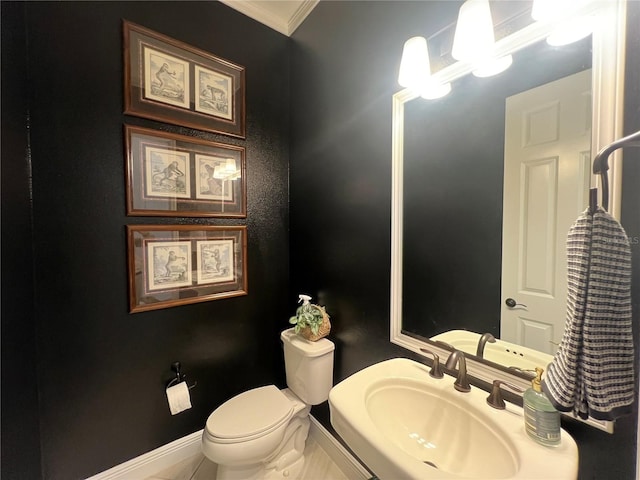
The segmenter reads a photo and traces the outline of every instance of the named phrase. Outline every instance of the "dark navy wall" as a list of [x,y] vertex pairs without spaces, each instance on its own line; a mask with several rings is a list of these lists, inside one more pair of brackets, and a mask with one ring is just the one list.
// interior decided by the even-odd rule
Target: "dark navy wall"
[[[442,17],[453,18],[460,2],[321,2],[290,41],[217,2],[2,2],[2,478],[37,479],[59,479],[84,478],[202,428],[209,411],[234,394],[255,385],[283,381],[278,333],[285,325],[298,292],[310,293],[328,308],[333,324],[332,339],[336,341],[336,381],[369,364],[407,352],[389,343],[391,95],[397,91],[396,76],[402,44],[409,36],[437,31]],[[124,165],[122,123],[127,122],[246,146],[248,168],[249,296],[132,315],[127,313],[125,224],[174,222],[164,219],[126,217],[124,210]],[[247,67],[247,141],[123,116],[121,18],[125,18]],[[581,479],[635,479],[636,415],[619,421],[613,436],[578,425],[567,425],[581,446]],[[625,122],[629,131],[640,128],[640,35],[637,31],[640,3],[630,2]],[[163,392],[171,361],[180,360],[198,387],[192,391],[193,409],[172,418]],[[640,157],[634,166],[625,164],[623,222],[631,238],[640,238],[639,200]],[[242,220],[179,219],[179,223],[244,224]],[[638,244],[634,251],[634,285],[640,285]],[[329,427],[326,404],[313,411]],[[286,202],[290,146],[291,208]],[[638,319],[638,287],[634,288],[634,318]]]
[[[283,380],[279,331],[288,327],[287,319],[295,302],[288,298],[289,39],[217,2],[144,2],[29,2],[2,8],[3,180],[3,364],[3,478],[37,479],[25,465],[25,453],[5,457],[13,429],[5,430],[6,415],[16,411],[40,424],[43,478],[50,479],[84,478],[203,428],[208,414],[226,399],[248,388]],[[242,140],[124,116],[122,19],[137,23],[246,67],[247,139]],[[126,217],[125,211],[125,163],[122,127],[126,122],[246,147],[248,206],[248,219],[210,219]],[[158,224],[248,225],[248,296],[134,314],[128,314],[125,224]],[[190,381],[199,383],[191,392],[193,409],[171,417],[164,390],[172,361],[181,361]],[[27,105],[31,121],[29,129],[33,183],[33,243],[29,226],[28,159],[25,154]],[[23,410],[5,408],[33,391],[36,360],[39,411],[34,410],[33,396],[26,399]],[[5,136],[5,107],[16,125],[16,137]],[[15,29],[17,38],[5,46],[5,38]],[[5,264],[5,251],[16,254],[11,264]],[[5,15],[5,11],[24,10],[24,20],[17,14]],[[5,323],[13,327],[5,341]],[[34,447],[27,458],[38,458]],[[5,368],[15,371],[5,379]],[[33,270],[34,290],[29,287]],[[8,474],[12,464],[18,473]],[[14,182],[6,191],[5,182]]]
[[8,480],[37,479],[40,475],[40,448],[37,388],[35,325],[33,319],[32,226],[30,184],[30,163],[28,153],[28,126],[25,9],[24,4],[3,1],[0,5],[2,22],[1,40],[2,56],[1,83],[2,87],[1,132],[1,189],[2,241],[1,364],[2,446],[1,455],[2,477]]
[[[291,225],[291,287],[320,297],[332,315],[333,335],[337,345],[336,380],[340,380],[369,364],[408,353],[389,343],[389,290],[391,191],[391,96],[400,89],[396,82],[403,42],[413,35],[429,35],[443,27],[441,18],[454,18],[461,2],[372,1],[368,2],[321,2],[293,36],[292,72]],[[580,479],[635,479],[637,410],[633,415],[618,420],[614,436],[572,421],[564,425],[580,444]],[[637,84],[640,53],[637,31],[639,3],[629,2],[628,80],[635,79],[637,85],[627,86],[625,101],[628,126],[638,122],[640,95]],[[625,165],[625,185],[623,207],[625,226],[637,237],[640,206],[637,191],[640,174],[637,168]],[[635,319],[640,318],[637,306],[640,246],[633,245],[635,285]],[[453,310],[459,298],[444,292],[437,302]],[[313,409],[326,426],[330,427],[327,407]],[[421,235],[438,235],[425,226]],[[432,205],[447,215],[447,205]],[[449,212],[451,222],[459,221],[454,212]],[[451,246],[442,243],[441,247],[446,253]],[[472,244],[466,248],[481,248]]]

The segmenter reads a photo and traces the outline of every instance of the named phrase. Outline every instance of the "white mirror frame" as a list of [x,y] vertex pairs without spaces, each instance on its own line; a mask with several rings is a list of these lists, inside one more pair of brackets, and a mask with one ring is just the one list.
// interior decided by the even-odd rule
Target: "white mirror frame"
[[[585,7],[585,13],[597,13],[599,27],[592,35],[592,138],[591,151],[593,156],[604,147],[623,136],[623,104],[626,4],[625,0],[602,1],[594,0]],[[390,342],[422,355],[420,348],[427,348],[445,359],[450,352],[432,343],[428,344],[402,333],[402,273],[403,251],[403,158],[404,104],[419,97],[406,88],[393,95],[392,124],[392,212],[391,263],[391,299]],[[496,42],[497,55],[501,56],[515,52],[546,38],[551,30],[551,25],[540,22],[536,22]],[[497,379],[510,382],[525,389],[531,385],[529,381],[470,358],[467,362],[468,373],[472,376],[489,383]],[[610,214],[620,219],[622,159],[622,150],[618,149],[610,158]],[[471,72],[472,66],[458,61],[433,75],[435,79],[444,83],[451,82]],[[586,422],[610,433],[613,431],[613,423],[590,420]],[[591,186],[597,186],[598,179],[592,174]]]

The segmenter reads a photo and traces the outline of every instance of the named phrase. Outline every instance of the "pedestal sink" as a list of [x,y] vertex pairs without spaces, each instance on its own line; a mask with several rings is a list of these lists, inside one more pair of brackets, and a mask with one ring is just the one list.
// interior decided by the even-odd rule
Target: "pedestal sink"
[[429,374],[429,368],[422,364],[408,359],[396,358],[370,366],[340,382],[332,389],[329,398],[332,425],[354,452],[381,480],[421,479],[577,479],[578,453],[575,441],[563,429],[561,445],[552,448],[539,445],[525,434],[522,408],[508,403],[505,410],[496,410],[485,403],[488,393],[474,387],[469,393],[458,392],[453,387],[453,377],[447,375],[442,379],[434,379]]

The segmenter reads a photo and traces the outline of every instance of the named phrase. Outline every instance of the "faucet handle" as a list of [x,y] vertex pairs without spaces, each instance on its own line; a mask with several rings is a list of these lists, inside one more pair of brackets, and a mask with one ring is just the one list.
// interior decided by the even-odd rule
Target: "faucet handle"
[[433,378],[442,379],[444,375],[441,370],[439,359],[439,357],[436,353],[424,348],[419,348],[423,353],[431,355],[433,358],[432,367],[429,373]]
[[441,340],[434,340],[434,343],[451,350],[455,350],[455,348],[450,344]]
[[517,393],[522,393],[525,391],[519,387],[503,381],[499,380],[494,380],[491,393],[486,400],[487,404],[494,408],[502,410],[505,409],[505,403],[503,399],[500,387],[503,386]]

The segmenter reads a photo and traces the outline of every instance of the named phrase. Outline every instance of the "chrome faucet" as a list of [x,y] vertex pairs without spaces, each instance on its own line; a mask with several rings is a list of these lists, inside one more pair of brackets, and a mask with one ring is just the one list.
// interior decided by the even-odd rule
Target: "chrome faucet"
[[496,341],[495,337],[490,333],[484,333],[480,338],[477,347],[476,356],[483,358],[485,346],[487,342],[491,343],[495,343]]
[[466,360],[463,352],[455,349],[449,356],[445,364],[445,367],[450,370],[454,370],[457,363],[458,367],[458,371],[456,380],[454,383],[454,387],[457,391],[464,392],[468,392],[471,390],[467,375]]

